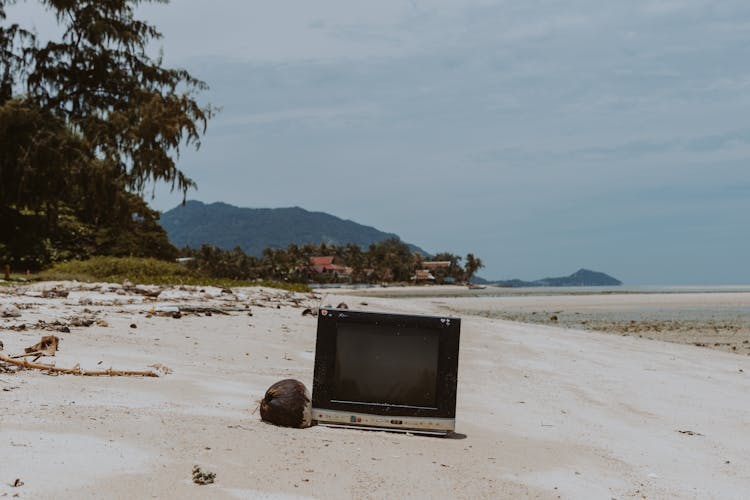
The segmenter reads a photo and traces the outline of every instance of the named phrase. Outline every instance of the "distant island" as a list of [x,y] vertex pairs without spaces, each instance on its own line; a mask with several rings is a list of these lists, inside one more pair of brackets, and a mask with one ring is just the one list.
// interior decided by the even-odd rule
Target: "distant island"
[[487,284],[504,287],[512,287],[516,288],[527,287],[564,287],[587,286],[618,286],[623,285],[621,281],[604,273],[581,268],[571,275],[563,277],[545,278],[533,281],[525,281],[518,279],[491,281],[475,278],[474,282],[481,284]]
[[[279,208],[243,208],[220,202],[208,204],[191,200],[162,214],[159,223],[167,232],[170,240],[175,246],[197,248],[204,244],[227,250],[240,247],[246,254],[259,257],[266,248],[282,249],[291,244],[302,245],[309,243],[338,245],[355,244],[364,249],[371,244],[393,239],[400,239],[398,235],[380,230],[322,212],[311,212],[299,207]],[[417,246],[406,243],[412,252],[418,252],[425,256],[431,255]]]

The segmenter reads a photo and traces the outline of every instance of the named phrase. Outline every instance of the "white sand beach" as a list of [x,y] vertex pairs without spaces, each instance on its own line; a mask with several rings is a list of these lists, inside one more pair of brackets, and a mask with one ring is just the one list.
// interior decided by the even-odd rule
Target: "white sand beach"
[[[270,384],[291,376],[312,387],[316,318],[300,314],[304,308],[320,306],[320,295],[290,293],[268,289],[170,289],[155,297],[121,290],[122,286],[42,283],[20,288],[0,287],[0,304],[20,308],[21,317],[0,318],[0,338],[6,355],[18,353],[52,332],[61,339],[58,355],[38,360],[61,367],[140,370],[169,367],[157,378],[53,376],[32,370],[0,374],[0,496],[27,498],[414,498],[747,498],[750,486],[750,356],[649,339],[514,322],[465,314],[462,318],[456,437],[442,438],[317,427],[302,430],[279,428],[262,422],[254,408]],[[347,290],[325,294],[324,305],[345,302],[353,309],[439,314],[476,307],[475,298],[392,298],[351,296]],[[709,294],[700,298],[684,293],[669,300],[738,301],[739,307],[750,307],[750,294]],[[200,487],[190,480],[193,464],[216,474],[216,483]],[[228,313],[189,313],[190,307],[219,309]],[[633,301],[633,296],[607,295],[600,301]],[[97,321],[88,326],[74,326],[74,317]],[[168,314],[177,307],[184,311],[178,320]],[[70,294],[44,294],[53,288]],[[67,325],[70,333],[51,330]],[[11,486],[18,477],[24,485]]]

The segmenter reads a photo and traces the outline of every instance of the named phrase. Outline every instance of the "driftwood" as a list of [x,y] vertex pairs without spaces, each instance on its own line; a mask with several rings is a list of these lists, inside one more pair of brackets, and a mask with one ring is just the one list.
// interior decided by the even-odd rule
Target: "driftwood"
[[221,309],[214,307],[204,307],[184,306],[180,306],[179,311],[183,313],[192,313],[196,314],[201,313],[208,313],[224,315],[229,315],[229,311],[243,311],[246,309],[233,308],[225,309]]
[[123,290],[129,293],[145,296],[146,297],[155,298],[159,296],[164,289],[159,288],[152,290],[147,289],[134,286],[123,286]]
[[33,369],[56,373],[68,374],[80,376],[124,376],[147,377],[159,377],[158,374],[152,371],[140,371],[118,370],[109,369],[105,370],[83,370],[77,365],[72,368],[61,368],[40,363],[36,363],[25,360],[14,359],[0,354],[0,361],[9,364],[17,366],[24,369]]

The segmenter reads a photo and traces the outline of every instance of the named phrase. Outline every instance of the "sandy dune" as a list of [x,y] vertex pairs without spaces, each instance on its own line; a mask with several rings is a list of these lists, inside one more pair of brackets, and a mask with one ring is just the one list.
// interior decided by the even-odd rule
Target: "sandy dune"
[[[0,303],[21,307],[22,317],[0,319],[0,338],[7,353],[17,353],[49,332],[34,327],[38,320],[68,322],[71,317],[91,317],[108,326],[70,327],[70,333],[55,333],[63,340],[55,361],[56,365],[141,370],[159,362],[173,371],[155,379],[53,376],[38,372],[0,373],[0,493],[25,498],[408,498],[747,498],[750,487],[750,357],[663,342],[468,316],[463,317],[456,439],[447,439],[317,427],[305,430],[282,429],[265,424],[252,412],[268,385],[291,376],[311,385],[316,319],[301,315],[302,308],[318,306],[318,297],[247,288],[228,295],[216,289],[171,290],[154,299],[108,287],[76,291],[67,297],[43,298],[39,292],[54,285],[44,284],[13,292],[0,288]],[[324,300],[334,305],[343,299],[351,308],[443,314],[447,308],[463,308],[470,299],[395,299],[328,295]],[[184,314],[180,319],[148,313],[193,305],[231,310],[229,315]],[[216,484],[201,487],[190,482],[194,463],[217,474]],[[25,485],[15,488],[9,485],[18,477]],[[27,330],[12,330],[23,323]]]

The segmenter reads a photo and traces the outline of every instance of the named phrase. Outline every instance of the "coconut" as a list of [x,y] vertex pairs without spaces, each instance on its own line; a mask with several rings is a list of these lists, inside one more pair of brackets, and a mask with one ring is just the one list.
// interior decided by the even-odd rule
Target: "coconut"
[[312,408],[310,395],[306,387],[302,382],[292,379],[285,379],[274,384],[266,391],[265,396],[260,404],[260,412],[262,420],[279,426],[299,428],[305,428],[311,426],[312,416]]

